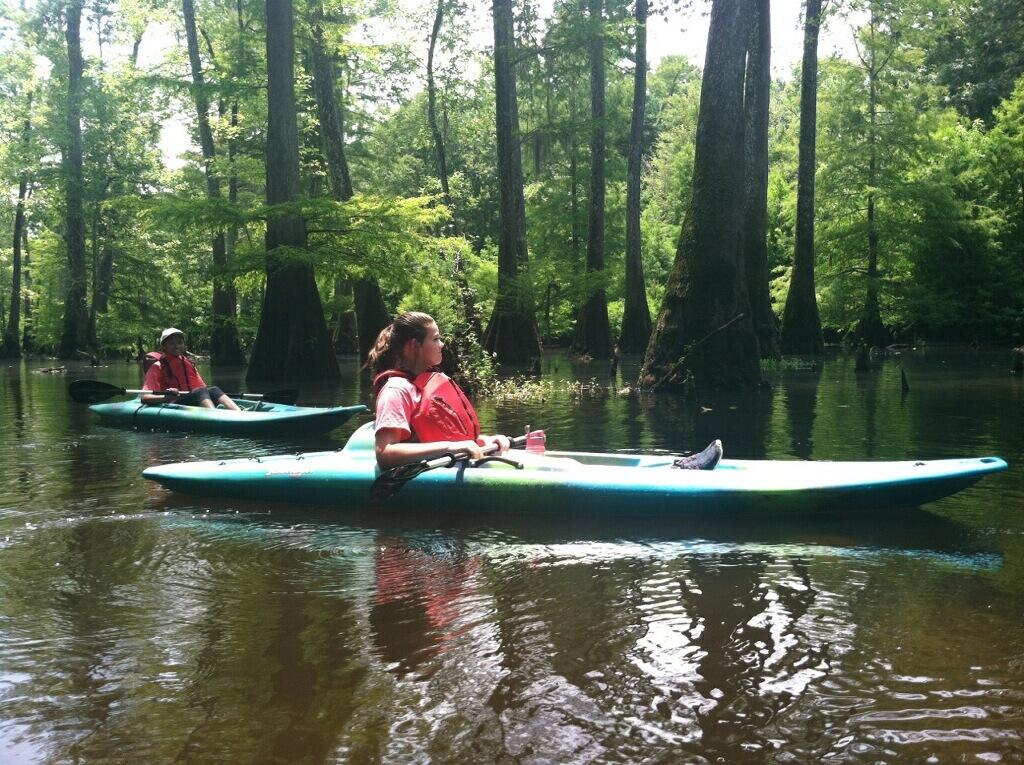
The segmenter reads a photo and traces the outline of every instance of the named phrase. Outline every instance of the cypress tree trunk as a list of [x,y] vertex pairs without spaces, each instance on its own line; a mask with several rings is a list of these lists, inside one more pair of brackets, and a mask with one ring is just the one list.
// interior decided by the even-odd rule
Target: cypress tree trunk
[[639,353],[645,350],[650,337],[652,325],[647,298],[641,248],[641,178],[643,147],[643,135],[646,101],[646,77],[647,73],[646,46],[647,0],[636,0],[635,17],[637,27],[636,40],[633,106],[628,157],[626,219],[625,303],[622,327],[618,346],[621,353]]
[[106,313],[108,309],[108,301],[113,275],[114,248],[111,239],[110,227],[106,218],[102,213],[98,213],[94,235],[94,239],[101,241],[99,256],[94,262],[93,285],[93,292],[89,315],[88,337],[90,346],[94,349],[98,349],[97,330],[97,318],[100,313]]
[[322,23],[322,7],[318,5],[315,11],[315,18],[310,53],[313,66],[313,86],[322,148],[327,165],[329,185],[334,200],[346,201],[352,198],[354,192],[345,154],[342,127],[335,92],[336,74],[326,51]]
[[657,323],[645,356],[640,382],[643,387],[683,388],[700,394],[713,391],[751,389],[761,382],[757,342],[747,310],[739,243],[743,203],[743,163],[736,160],[743,155],[743,103],[746,48],[753,0],[713,0],[697,127],[691,201],[683,222],[674,265],[669,276]]
[[[19,358],[22,354],[21,334],[22,268],[22,241],[25,228],[25,209],[29,186],[27,172],[22,172],[19,179],[18,191],[13,226],[12,249],[12,277],[11,300],[8,320],[3,339],[0,343],[0,358]],[[31,90],[27,97],[27,109],[23,130],[22,141],[27,149],[31,139],[31,115],[33,96]],[[26,256],[25,268],[29,263]]]
[[744,104],[745,116],[745,207],[742,236],[743,255],[752,319],[762,358],[780,358],[777,333],[777,319],[772,311],[769,286],[767,235],[768,146],[769,101],[770,95],[770,15],[769,0],[757,0],[748,49]]
[[365,359],[373,346],[380,331],[392,321],[392,317],[385,303],[377,280],[372,277],[354,280],[352,286],[355,309],[356,322],[358,329],[358,341],[360,358]]
[[790,287],[783,315],[780,342],[783,353],[820,355],[824,350],[820,318],[816,299],[814,274],[815,252],[816,99],[817,95],[818,65],[817,49],[821,17],[822,0],[807,0],[801,82],[801,104],[797,196],[797,213],[794,256]]
[[83,64],[80,37],[80,29],[83,0],[69,0],[66,10],[66,37],[69,67],[68,97],[66,107],[67,143],[63,150],[66,206],[65,234],[68,262],[68,284],[65,298],[59,356],[63,359],[76,358],[78,349],[84,348],[88,326],[88,315],[86,305],[87,282],[83,209],[83,174],[81,112]]
[[427,94],[428,120],[433,142],[436,167],[441,186],[444,203],[451,208],[451,200],[447,164],[446,149],[441,131],[439,127],[436,112],[436,88],[433,64],[436,45],[444,17],[444,0],[437,0],[435,16],[429,39],[427,63]]
[[[436,168],[441,186],[444,203],[451,213],[453,224],[455,220],[454,206],[450,192],[446,148],[443,134],[439,126],[436,111],[436,89],[433,67],[435,49],[444,17],[444,0],[437,0],[435,17],[431,32],[427,60],[427,76],[428,120],[433,142]],[[482,338],[481,320],[475,302],[475,298],[464,272],[461,256],[456,252],[453,262],[453,276],[460,293],[466,327],[473,332],[478,340]],[[458,231],[457,223],[454,228]]]
[[[334,89],[336,78],[333,65],[326,52],[321,23],[323,10],[318,5],[311,49],[314,73],[314,88],[321,139],[328,170],[332,196],[339,201],[348,201],[354,194],[344,149],[343,125]],[[336,290],[351,289],[355,308],[354,316],[336,315],[334,337],[340,341],[350,334],[350,326],[354,322],[359,356],[364,360],[381,330],[392,320],[377,281],[374,277],[366,277],[351,284],[346,280],[334,286]]]
[[[313,72],[313,86],[322,150],[327,164],[329,185],[332,197],[340,202],[351,199],[354,193],[344,148],[344,132],[335,94],[336,74],[332,63],[326,52],[322,25],[323,9],[319,3],[314,10],[314,25],[310,53]],[[373,327],[366,327],[360,334],[356,311],[342,309],[347,297],[354,297],[351,280],[335,279],[332,317],[331,340],[335,353],[359,353],[361,335],[369,333],[376,337]]]
[[513,18],[511,0],[494,0],[493,8],[496,121],[499,198],[499,254],[498,295],[484,339],[484,348],[495,353],[501,363],[524,364],[539,359],[541,351],[533,302],[525,272],[528,260],[521,152],[519,138],[514,57]]
[[[868,264],[865,304],[854,334],[855,338],[870,347],[888,345],[891,336],[881,320],[878,290],[878,235],[876,217],[876,203],[873,189],[877,188],[878,162],[877,154],[878,132],[877,120],[878,112],[878,76],[881,68],[877,65],[874,46],[872,44],[869,55],[871,60],[867,63],[869,88],[869,166],[867,203]],[[873,33],[875,22],[873,8],[870,22]]]
[[[22,338],[22,354],[29,354],[35,350],[34,338],[32,331],[32,318],[33,306],[31,298],[32,279],[31,272],[31,256],[27,232],[27,226],[23,226],[22,232],[23,268],[23,281],[25,289],[24,302],[24,316]],[[30,180],[26,199],[32,195],[32,184]]]
[[16,204],[13,228],[13,251],[11,301],[8,321],[2,343],[0,347],[0,358],[19,358],[22,354],[20,333],[21,287],[22,266],[21,245],[25,219],[25,201],[27,194],[27,176],[23,173],[19,181],[18,196]]
[[[589,56],[590,62],[591,118],[592,122],[590,147],[591,167],[586,273],[600,279],[604,276],[605,256],[605,83],[605,75],[602,0],[588,0],[590,28]],[[606,293],[603,284],[589,292],[579,313],[572,349],[596,358],[607,358],[611,356],[612,344],[608,318]]]
[[[306,232],[302,216],[295,212],[274,212],[268,216],[266,237],[267,275],[262,314],[247,373],[247,380],[275,381],[321,379],[336,379],[339,375],[338,364],[332,350],[312,266],[276,252],[278,247],[305,248]],[[293,10],[291,0],[266,0],[268,96],[268,125],[266,151],[267,203],[274,206],[300,199],[299,153],[294,78]]]
[[[231,277],[225,273],[228,263],[226,238],[224,231],[218,231],[212,240],[212,258],[214,267],[212,313],[211,357],[214,363],[227,364],[242,364],[244,359],[237,328],[237,314],[235,290]],[[214,169],[216,153],[209,117],[209,101],[199,53],[194,6],[192,0],[182,0],[182,8],[193,87],[191,89],[196,110],[201,149],[203,157],[208,199],[218,201],[221,197],[220,181]]]

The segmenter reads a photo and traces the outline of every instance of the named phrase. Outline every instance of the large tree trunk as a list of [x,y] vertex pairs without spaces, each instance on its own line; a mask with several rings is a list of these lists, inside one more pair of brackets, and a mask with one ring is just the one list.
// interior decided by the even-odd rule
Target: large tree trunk
[[335,279],[333,303],[331,318],[331,340],[335,353],[339,354],[354,355],[359,353],[358,331],[357,327],[356,314],[353,308],[354,302],[352,283],[349,279],[340,279]]
[[[605,263],[605,100],[605,74],[602,0],[588,0],[590,28],[589,57],[590,61],[591,118],[592,122],[590,147],[591,169],[586,268],[587,277],[603,279]],[[612,345],[605,288],[602,282],[599,287],[589,290],[578,316],[572,349],[596,358],[607,358],[611,356]]]
[[641,248],[641,179],[646,93],[647,62],[646,57],[646,28],[648,9],[647,0],[636,0],[635,13],[636,25],[636,43],[633,103],[627,174],[625,281],[625,300],[623,320],[618,348],[621,353],[638,353],[644,351],[650,338],[652,324],[648,305]]
[[816,161],[816,109],[818,70],[818,39],[821,21],[822,0],[807,0],[801,82],[801,106],[797,193],[797,212],[794,255],[790,286],[783,315],[780,342],[782,351],[786,353],[820,355],[824,350],[820,319],[815,290],[815,183]]
[[83,0],[70,0],[66,8],[66,37],[69,66],[68,96],[66,107],[67,142],[63,150],[66,208],[65,237],[68,261],[68,282],[64,305],[62,332],[58,355],[63,359],[75,358],[79,349],[84,348],[88,326],[88,314],[86,306],[87,285],[83,207],[83,174],[81,112],[83,63],[80,38],[80,29]]
[[343,130],[335,92],[336,77],[334,68],[325,48],[323,28],[321,23],[322,9],[317,6],[310,50],[313,67],[313,82],[321,144],[328,170],[328,178],[332,196],[339,201],[346,201],[352,198],[354,191],[344,150]]
[[[276,252],[278,247],[301,248],[306,247],[306,230],[301,214],[293,212],[274,212],[268,215],[266,236],[267,266],[266,288],[260,322],[247,373],[247,380],[281,381],[288,380],[336,379],[340,373],[331,345],[312,265]],[[299,154],[294,78],[293,10],[291,0],[266,0],[266,37],[268,84],[268,125],[266,151],[267,204],[271,206],[297,201],[300,197]]]
[[[22,171],[19,181],[13,228],[12,247],[12,277],[11,300],[8,321],[0,348],[0,358],[17,358],[22,355],[21,334],[22,270],[22,241],[25,228],[25,210],[29,186],[27,173]],[[31,113],[33,96],[30,90],[27,97],[26,114],[23,130],[22,142],[27,147],[31,139]]]
[[499,196],[499,254],[498,295],[485,337],[484,346],[488,351],[495,352],[501,363],[524,364],[539,359],[541,351],[533,303],[526,273],[528,256],[521,153],[519,136],[514,55],[513,20],[511,0],[494,0],[493,7],[497,157]]
[[[24,317],[22,337],[22,354],[29,354],[35,350],[34,336],[32,330],[32,322],[33,304],[31,298],[32,281],[31,268],[31,256],[27,231],[28,227],[23,225],[22,233],[23,268],[24,298]],[[27,197],[32,195],[32,183],[30,179]]]
[[[322,145],[327,166],[332,196],[339,201],[346,201],[352,198],[354,192],[345,155],[343,126],[335,93],[336,78],[333,65],[326,51],[321,23],[322,11],[318,6],[311,47],[315,98]],[[354,322],[359,358],[365,358],[380,332],[391,320],[377,280],[371,276],[352,283],[345,279],[335,283],[335,291],[350,289],[355,307],[354,317],[335,312],[333,339],[341,344],[351,333],[350,328]]]
[[744,105],[745,113],[745,208],[742,233],[743,261],[745,267],[751,315],[762,358],[776,358],[780,356],[777,332],[777,321],[771,307],[769,280],[767,235],[768,135],[770,84],[770,15],[769,0],[755,0],[756,8],[748,49]]
[[739,242],[743,203],[743,163],[736,160],[743,155],[743,106],[745,61],[752,0],[715,0],[712,6],[696,138],[692,195],[681,231],[676,257],[641,373],[641,386],[683,388],[700,394],[712,391],[750,389],[761,383],[757,341],[746,307]]
[[[216,364],[240,364],[245,361],[237,329],[237,311],[235,290],[231,276],[227,273],[228,257],[225,233],[219,230],[212,240],[212,258],[214,267],[212,309],[211,359]],[[182,8],[193,87],[192,92],[196,110],[201,150],[203,155],[208,199],[215,200],[221,199],[220,181],[214,168],[216,154],[212,131],[209,120],[209,99],[205,89],[205,81],[200,58],[193,0],[182,0]]]
[[108,220],[102,212],[98,212],[96,224],[94,231],[94,244],[100,243],[98,257],[94,261],[92,302],[90,307],[88,335],[90,347],[98,350],[97,327],[97,318],[99,314],[107,312],[113,274],[114,248]]
[[[333,198],[339,201],[351,200],[354,193],[344,148],[344,133],[335,93],[336,74],[326,50],[322,25],[322,6],[318,4],[314,11],[315,18],[310,54],[313,71],[313,87],[322,149],[327,166],[329,187]],[[359,331],[358,312],[348,307],[349,298],[355,299],[350,279],[335,279],[331,327],[331,343],[336,353],[359,353],[359,339],[362,334],[370,333],[377,337],[373,327],[366,327]]]

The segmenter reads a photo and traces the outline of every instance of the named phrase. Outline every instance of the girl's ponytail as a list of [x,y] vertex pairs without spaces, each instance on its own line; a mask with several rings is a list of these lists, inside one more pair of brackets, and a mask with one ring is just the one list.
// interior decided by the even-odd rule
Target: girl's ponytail
[[390,362],[392,354],[391,347],[391,343],[394,330],[394,324],[392,323],[384,327],[380,332],[372,348],[368,353],[365,366],[370,369],[371,373],[375,375],[393,366]]
[[367,357],[366,365],[373,375],[400,366],[401,360],[399,355],[407,342],[412,338],[422,343],[426,337],[428,326],[435,323],[431,316],[423,312],[407,311],[397,316],[392,323],[382,329]]

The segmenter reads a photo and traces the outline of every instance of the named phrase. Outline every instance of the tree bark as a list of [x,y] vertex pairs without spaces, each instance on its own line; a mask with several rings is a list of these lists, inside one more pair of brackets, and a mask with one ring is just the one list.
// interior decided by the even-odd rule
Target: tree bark
[[742,246],[752,320],[758,340],[761,358],[779,358],[777,319],[772,311],[770,298],[767,235],[768,135],[770,84],[770,13],[769,0],[755,0],[755,14],[748,47],[744,105],[745,118],[745,212],[743,217]]
[[433,65],[436,46],[444,16],[444,0],[437,0],[436,12],[429,39],[427,63],[427,101],[428,121],[433,141],[435,160],[438,175],[442,190],[442,194],[445,205],[451,209],[451,199],[448,174],[446,150],[442,133],[439,127],[436,112],[436,88]]
[[752,389],[761,383],[757,340],[746,309],[739,241],[743,202],[743,163],[736,160],[743,154],[743,105],[745,60],[752,0],[715,0],[712,5],[696,137],[692,195],[682,227],[677,252],[652,338],[646,352],[640,382],[643,387],[684,389],[699,394],[716,391]]
[[[18,358],[22,355],[21,328],[22,278],[22,241],[25,228],[25,209],[28,196],[28,175],[24,171],[20,174],[13,227],[12,248],[12,276],[11,299],[8,321],[0,349],[0,358]],[[22,143],[27,148],[31,139],[31,114],[33,95],[30,90],[27,97],[27,110],[23,128]]]
[[641,176],[643,152],[643,139],[646,99],[647,62],[646,57],[646,27],[648,11],[647,0],[635,0],[636,40],[633,104],[627,172],[625,279],[625,300],[623,320],[618,348],[621,353],[639,353],[644,351],[650,338],[652,326],[647,297],[641,247]]
[[313,82],[321,144],[328,170],[328,178],[332,196],[339,201],[346,201],[352,198],[354,191],[344,150],[343,132],[335,92],[336,77],[332,63],[326,51],[322,21],[322,9],[318,6],[315,12],[313,35],[310,49],[313,66]]
[[[433,65],[435,49],[444,17],[444,4],[447,0],[437,0],[436,12],[430,36],[427,61],[427,77],[428,121],[433,141],[436,167],[442,190],[443,201],[452,217],[455,231],[460,230],[456,222],[454,206],[450,191],[446,148],[443,134],[439,126],[436,110],[436,88]],[[474,294],[467,280],[460,255],[456,252],[452,263],[454,280],[459,291],[462,304],[466,328],[474,334],[478,340],[482,337],[481,320],[476,306]]]
[[94,261],[93,284],[93,292],[89,315],[88,337],[90,346],[94,349],[98,349],[97,328],[97,318],[100,313],[106,313],[108,309],[108,302],[113,276],[114,249],[111,239],[110,227],[102,212],[98,211],[96,225],[94,231],[94,242],[100,242],[98,257]]
[[[211,356],[213,362],[221,364],[240,364],[245,361],[237,328],[237,302],[233,280],[227,272],[228,263],[227,244],[224,231],[218,231],[214,236],[212,244],[213,277]],[[200,57],[193,0],[182,0],[182,8],[192,80],[192,92],[196,113],[207,188],[207,198],[218,201],[221,197],[220,181],[214,167],[216,151],[209,119],[209,102]]]
[[[591,114],[591,137],[590,144],[591,164],[590,195],[588,211],[588,236],[586,260],[586,273],[592,278],[603,279],[605,263],[605,208],[606,184],[605,171],[606,127],[605,74],[602,0],[588,0],[590,28],[589,54],[590,64]],[[599,287],[589,290],[579,314],[572,347],[576,351],[597,358],[611,357],[612,343],[608,317],[606,293],[602,282]]]
[[[32,329],[32,320],[33,306],[31,298],[32,279],[31,270],[31,255],[26,224],[22,230],[23,270],[24,296],[24,316],[21,347],[23,354],[29,354],[35,350],[35,344]],[[30,178],[27,197],[32,195],[32,182]]]
[[494,0],[493,7],[497,157],[499,196],[499,256],[498,295],[485,336],[484,347],[495,354],[501,363],[526,364],[539,359],[541,351],[533,302],[526,272],[528,259],[522,163],[519,135],[514,56],[513,18],[511,0]]
[[[311,48],[314,89],[321,140],[326,162],[332,196],[339,201],[346,201],[352,198],[354,192],[345,155],[343,126],[335,93],[336,74],[325,47],[322,24],[322,9],[317,6]],[[376,278],[367,277],[352,283],[345,279],[335,283],[335,290],[351,289],[355,309],[353,318],[336,313],[334,323],[334,338],[339,343],[349,336],[351,325],[354,321],[357,347],[361,359],[365,358],[381,330],[392,321]]]
[[81,116],[83,61],[81,50],[80,30],[83,0],[69,0],[66,10],[66,39],[69,65],[68,96],[66,107],[67,142],[63,150],[66,210],[65,221],[65,237],[68,261],[68,284],[65,297],[59,355],[63,359],[76,358],[78,350],[85,346],[88,318],[86,303],[87,284],[83,206],[83,170]]
[[336,354],[359,354],[359,347],[356,313],[351,306],[354,299],[352,283],[349,279],[337,278],[334,283],[334,293],[331,324],[331,342]]
[[816,161],[816,108],[818,73],[818,40],[821,21],[822,0],[807,0],[801,82],[801,107],[797,193],[797,214],[795,236],[794,258],[790,286],[783,315],[780,340],[781,350],[786,353],[820,355],[824,350],[820,319],[815,290],[815,183]]
[[[323,308],[311,265],[279,251],[280,247],[303,249],[306,245],[305,225],[300,213],[275,211],[268,215],[266,237],[267,275],[262,314],[247,373],[247,380],[279,381],[319,379],[336,379],[340,374],[325,322]],[[300,196],[299,153],[294,78],[293,10],[291,0],[266,0],[266,36],[268,87],[268,124],[266,150],[266,172],[267,204],[271,206],[298,201]]]
[[[878,124],[878,76],[884,65],[878,66],[875,47],[872,39],[867,70],[869,89],[868,95],[869,129],[869,155],[867,205],[868,264],[865,301],[861,316],[855,329],[854,338],[870,347],[889,345],[890,333],[881,321],[878,288],[878,234],[876,218],[876,203],[874,191],[878,182]],[[876,21],[872,8],[869,24],[873,39]]]

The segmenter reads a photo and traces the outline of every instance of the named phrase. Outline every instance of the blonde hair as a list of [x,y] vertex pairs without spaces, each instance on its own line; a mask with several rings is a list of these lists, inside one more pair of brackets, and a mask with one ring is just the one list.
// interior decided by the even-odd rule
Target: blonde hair
[[400,355],[406,343],[411,339],[421,342],[425,340],[428,326],[436,322],[432,317],[424,312],[408,311],[399,315],[381,331],[367,357],[366,365],[374,375],[386,370],[398,367],[401,361]]

